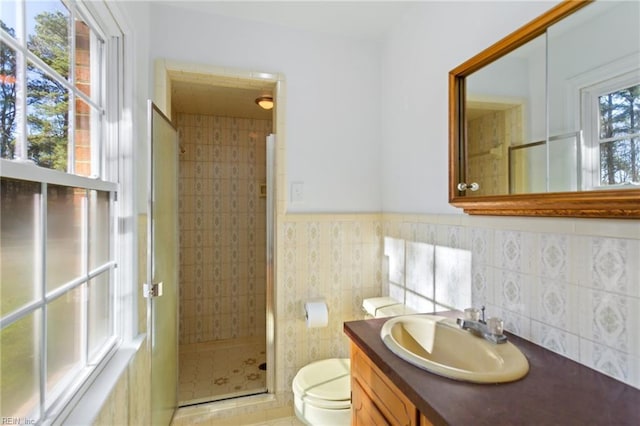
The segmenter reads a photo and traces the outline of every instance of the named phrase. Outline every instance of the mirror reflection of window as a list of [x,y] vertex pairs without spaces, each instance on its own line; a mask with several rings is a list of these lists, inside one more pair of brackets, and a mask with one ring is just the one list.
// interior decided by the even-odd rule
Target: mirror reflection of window
[[[612,2],[598,1],[548,28],[548,90],[549,136],[583,131],[584,138],[576,153],[567,150],[565,154],[549,152],[550,172],[556,162],[556,170],[574,163],[578,168],[579,189],[634,188],[633,182],[638,182],[638,139],[639,105],[638,86],[640,82],[640,38],[638,34],[640,2]],[[555,181],[550,179],[550,190]]]
[[599,125],[600,185],[631,184],[640,185],[640,83],[630,87],[605,94],[598,97],[599,111]]
[[610,2],[598,1],[550,26],[546,32],[469,75],[465,79],[465,181],[479,183],[479,190],[464,195],[471,196],[574,191],[611,188],[637,188],[639,184],[640,154],[640,40],[638,33],[640,2]]
[[584,105],[582,115],[586,130],[585,142],[588,152],[586,158],[587,164],[584,170],[587,188],[612,188],[637,187],[640,183],[640,76],[631,74],[607,81],[583,91]]

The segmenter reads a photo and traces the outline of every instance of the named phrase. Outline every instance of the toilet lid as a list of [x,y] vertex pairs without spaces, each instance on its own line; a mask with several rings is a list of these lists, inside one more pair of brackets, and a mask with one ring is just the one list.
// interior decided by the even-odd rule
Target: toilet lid
[[348,407],[350,403],[350,360],[348,359],[328,359],[314,362],[300,369],[294,378],[292,387],[295,394],[307,402],[318,407],[339,409]]

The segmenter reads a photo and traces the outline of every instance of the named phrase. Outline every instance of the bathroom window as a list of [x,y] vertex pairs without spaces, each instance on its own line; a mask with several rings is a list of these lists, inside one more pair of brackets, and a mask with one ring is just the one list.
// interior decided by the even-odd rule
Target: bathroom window
[[583,91],[584,104],[583,119],[587,149],[585,154],[586,166],[586,182],[593,188],[613,188],[636,187],[640,184],[640,79],[637,71],[591,86]]
[[54,418],[115,348],[118,340],[116,311],[117,267],[118,128],[119,63],[119,39],[113,36],[112,23],[108,34],[82,3],[51,1],[30,2],[3,0],[1,12],[0,93],[1,144],[0,149],[0,227],[0,293],[0,360],[1,376],[0,403],[3,417],[36,422]]

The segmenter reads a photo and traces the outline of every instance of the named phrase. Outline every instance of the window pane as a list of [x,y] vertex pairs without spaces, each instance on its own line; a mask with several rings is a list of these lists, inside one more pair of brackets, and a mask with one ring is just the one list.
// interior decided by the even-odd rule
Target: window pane
[[110,260],[110,228],[109,193],[101,191],[89,191],[89,270],[92,270],[102,265]]
[[1,124],[0,158],[13,159],[15,154],[16,122],[16,52],[4,43],[0,43],[0,103],[2,110],[0,116]]
[[0,382],[0,403],[3,418],[19,417],[24,418],[39,418],[37,411],[39,406],[39,385],[40,377],[39,373],[38,340],[37,326],[40,316],[38,311],[19,320],[0,331],[1,364],[2,378]]
[[[2,24],[2,28],[5,30],[11,29],[15,29],[16,25],[16,0],[3,0],[2,4],[2,8],[0,8],[0,20]],[[14,31],[7,31],[12,35],[15,37]]]
[[111,309],[112,303],[111,299],[109,271],[108,271],[90,280],[89,286],[89,354],[92,354],[102,346],[107,338],[111,336]]
[[631,138],[600,144],[600,150],[601,172],[601,184],[606,185],[630,183],[631,182],[640,182],[640,138]]
[[84,256],[82,252],[83,218],[83,207],[86,194],[86,190],[54,185],[48,185],[47,194],[47,231],[46,254],[46,269],[47,291],[51,291],[61,285],[79,277],[83,273]]
[[76,76],[76,87],[91,98],[97,104],[101,107],[104,105],[104,98],[100,84],[104,79],[103,70],[103,53],[105,48],[105,44],[103,39],[83,21],[81,17],[78,16],[76,26],[76,46],[75,54]]
[[29,62],[27,77],[27,101],[28,151],[29,159],[33,160],[39,166],[67,172],[67,153],[69,122],[69,95],[67,89],[50,76]]
[[631,87],[613,92],[599,97],[600,117],[600,138],[605,139],[613,137],[624,136],[640,132],[640,85],[636,85]]
[[59,1],[28,1],[25,5],[27,24],[27,48],[50,66],[64,78],[69,79],[69,54],[70,50],[69,29],[70,14],[67,8]]
[[80,98],[76,98],[75,103],[76,107],[75,118],[75,142],[74,155],[75,153],[74,165],[74,174],[85,176],[97,176],[100,174],[98,169],[99,161],[96,157],[94,162],[94,156],[100,152],[94,152],[98,147],[92,144],[92,140],[98,141],[98,138],[94,136],[99,133],[100,125],[100,115],[95,108],[91,107]]
[[0,220],[1,226],[0,251],[0,291],[2,295],[0,312],[3,316],[31,301],[39,295],[38,289],[40,252],[37,242],[39,238],[38,232],[40,219],[39,218],[40,187],[39,183],[2,178],[0,190]]
[[46,323],[47,329],[46,357],[47,378],[46,385],[47,395],[46,399],[48,405],[73,377],[80,366],[82,350],[81,346],[82,314],[82,286],[80,286],[47,305]]

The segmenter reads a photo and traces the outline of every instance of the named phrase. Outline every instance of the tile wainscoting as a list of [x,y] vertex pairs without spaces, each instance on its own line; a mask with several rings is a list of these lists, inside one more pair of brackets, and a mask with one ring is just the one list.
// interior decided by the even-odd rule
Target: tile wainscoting
[[[640,239],[640,227],[637,221],[558,218],[481,217],[462,215],[406,215],[400,214],[328,215],[286,215],[281,219],[278,240],[277,329],[280,337],[277,349],[280,379],[287,392],[297,370],[311,361],[324,358],[347,356],[348,350],[342,331],[342,322],[362,318],[361,303],[363,298],[381,295],[386,281],[382,278],[383,240],[384,236],[468,250],[472,252],[472,301],[475,306],[485,305],[489,315],[503,316],[507,330],[551,350],[636,387],[640,387]],[[323,329],[306,329],[303,318],[303,300],[317,296],[326,297],[330,312],[330,325]]]
[[[310,362],[326,358],[349,357],[348,340],[343,331],[343,322],[363,318],[361,307],[362,299],[379,295],[382,287],[381,267],[382,245],[382,229],[380,214],[360,215],[327,215],[285,215],[279,221],[277,248],[276,333],[278,337],[276,345],[277,361],[276,380],[291,399],[291,384],[297,371]],[[329,312],[329,325],[323,328],[307,328],[304,319],[304,301],[317,297],[325,298]]]
[[475,306],[485,305],[488,315],[504,317],[506,329],[524,338],[633,386],[640,388],[640,267],[640,227],[637,221],[577,219],[478,217],[470,216],[440,216],[383,214],[383,232],[385,236],[470,250],[472,254],[472,301]]
[[[224,415],[203,408],[197,417],[186,416],[185,420],[222,418],[232,414],[247,414],[266,409],[278,410],[292,403],[290,384],[299,368],[314,360],[348,355],[347,339],[342,332],[342,321],[364,318],[360,307],[363,298],[377,296],[383,293],[383,236],[470,250],[472,254],[472,300],[475,305],[486,305],[488,314],[504,316],[507,329],[536,343],[638,388],[640,383],[640,227],[637,221],[578,219],[479,217],[460,215],[346,214],[324,214],[320,215],[278,215],[276,306],[276,397],[265,404],[241,405]],[[319,296],[326,297],[330,313],[330,322],[327,328],[309,329],[305,327],[303,305],[305,300]],[[113,404],[106,404],[100,420],[113,418]],[[146,366],[133,368],[132,375],[148,371]]]

